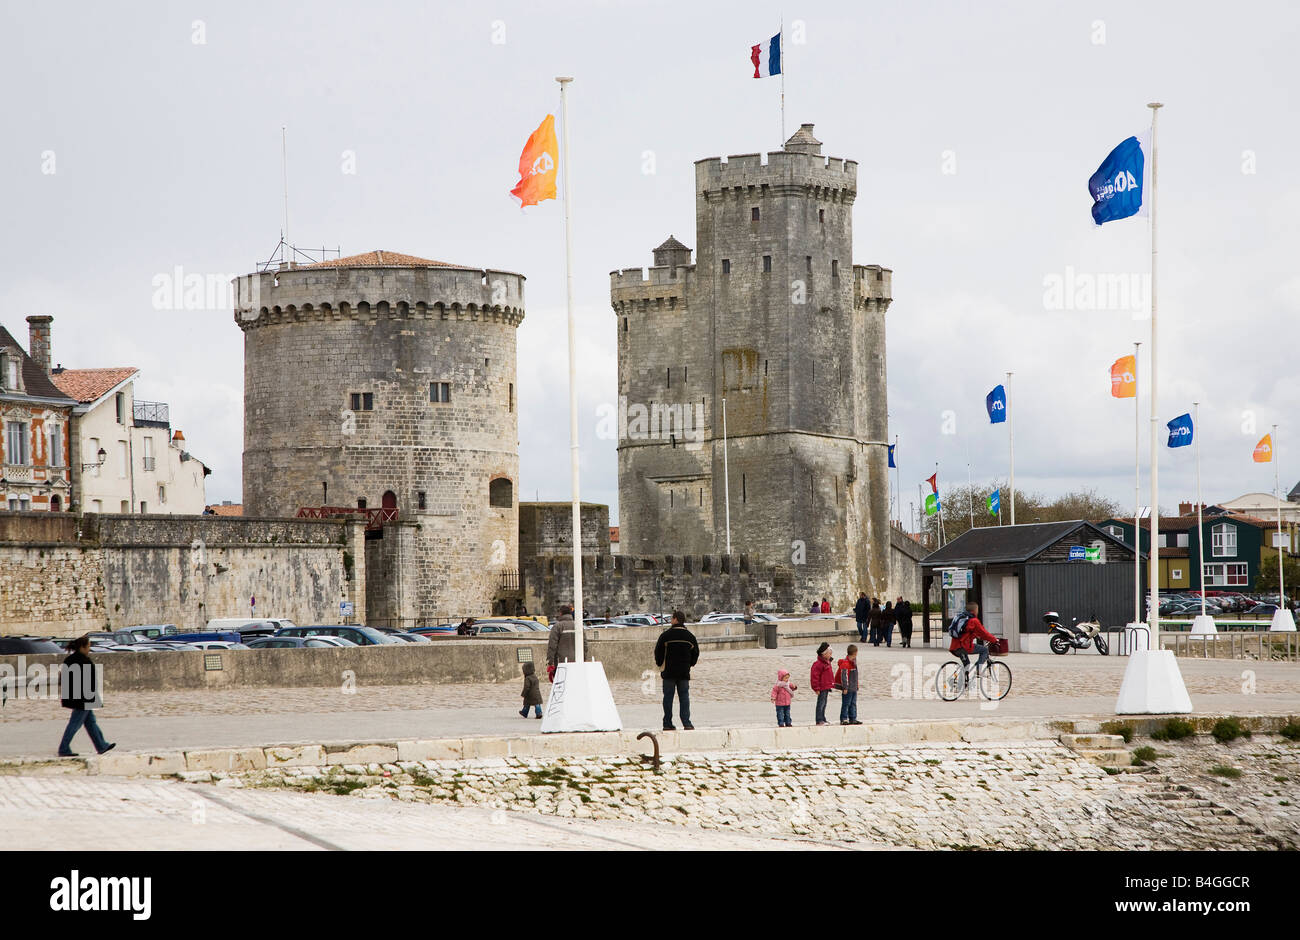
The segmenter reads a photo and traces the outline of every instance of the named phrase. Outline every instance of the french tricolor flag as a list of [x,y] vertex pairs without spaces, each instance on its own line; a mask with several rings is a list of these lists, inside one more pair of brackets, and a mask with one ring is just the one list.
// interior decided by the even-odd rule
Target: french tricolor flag
[[754,68],[753,79],[769,77],[781,74],[781,34],[777,33],[766,44],[762,43],[752,46],[750,58]]

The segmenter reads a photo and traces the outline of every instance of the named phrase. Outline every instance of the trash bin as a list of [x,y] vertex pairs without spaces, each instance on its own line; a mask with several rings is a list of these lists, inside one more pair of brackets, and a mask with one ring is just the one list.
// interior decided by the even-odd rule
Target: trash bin
[[763,633],[764,648],[769,649],[774,649],[778,648],[778,624],[775,622],[767,621],[762,623]]

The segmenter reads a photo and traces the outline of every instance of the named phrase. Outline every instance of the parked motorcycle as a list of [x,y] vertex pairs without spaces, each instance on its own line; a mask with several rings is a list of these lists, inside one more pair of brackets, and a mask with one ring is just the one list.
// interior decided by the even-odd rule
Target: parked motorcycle
[[1053,653],[1064,656],[1070,649],[1085,650],[1094,645],[1101,655],[1108,655],[1109,651],[1107,640],[1102,634],[1102,628],[1095,615],[1092,620],[1080,622],[1074,617],[1070,625],[1062,625],[1058,612],[1050,611],[1042,617],[1049,628],[1049,645]]

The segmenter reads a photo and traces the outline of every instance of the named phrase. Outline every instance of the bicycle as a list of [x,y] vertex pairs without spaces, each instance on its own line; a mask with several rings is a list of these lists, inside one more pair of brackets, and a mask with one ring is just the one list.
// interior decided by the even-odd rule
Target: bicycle
[[961,660],[955,659],[942,664],[936,676],[936,686],[939,697],[945,701],[954,701],[962,697],[969,689],[971,669],[979,670],[978,681],[981,695],[986,699],[992,701],[1000,701],[1009,693],[1012,683],[1012,672],[1003,661],[990,659],[981,671],[976,663],[966,667]]

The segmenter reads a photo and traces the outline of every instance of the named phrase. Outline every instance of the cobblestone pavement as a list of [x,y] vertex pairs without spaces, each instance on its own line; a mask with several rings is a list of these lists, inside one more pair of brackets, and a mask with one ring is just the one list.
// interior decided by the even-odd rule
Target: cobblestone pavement
[[[683,849],[679,829],[654,824],[506,815],[484,808],[354,799],[323,793],[305,793],[190,785],[172,781],[66,777],[0,777],[0,848],[11,850],[211,850],[215,849],[484,850],[574,850]],[[812,845],[793,841],[776,843],[746,833],[701,833],[688,847],[709,850],[808,848]]]
[[[469,762],[418,762],[272,770],[227,777],[223,785],[302,789],[351,794],[350,798],[490,807],[503,819],[529,815],[675,825],[692,834],[725,831],[849,846],[862,842],[916,848],[1187,850],[1289,848],[1300,846],[1296,814],[1276,814],[1277,795],[1300,780],[1300,747],[1269,735],[1269,740],[1235,749],[1235,762],[1249,765],[1249,779],[1259,782],[1231,793],[1201,779],[1192,787],[1183,782],[1208,755],[1194,745],[1185,748],[1191,756],[1165,759],[1170,773],[1110,773],[1056,744],[1044,742],[878,746],[820,751],[753,752],[677,755],[659,771],[624,757],[541,759],[504,758]],[[1288,783],[1261,782],[1284,776]]]
[[[180,692],[127,692],[115,694],[108,688],[99,716],[106,719],[143,716],[402,710],[436,708],[519,708],[519,682],[393,686],[367,686],[359,675],[354,694],[344,694],[340,688],[258,688]],[[778,668],[787,668],[800,688],[795,702],[809,708],[808,674],[814,655],[813,647],[793,649],[721,651],[704,657],[692,673],[691,701],[702,703],[751,703],[764,707]],[[1113,700],[1118,694],[1127,659],[1116,657],[1018,654],[1005,658],[1014,671],[1013,697],[1021,698],[1105,696]],[[1268,663],[1190,658],[1178,660],[1190,696],[1242,694],[1246,672],[1254,673],[1254,695],[1293,695],[1300,710],[1300,663]],[[937,650],[867,649],[860,651],[860,703],[932,694],[933,669],[951,657]],[[615,681],[610,684],[617,703],[628,705],[660,697],[658,673],[649,667],[641,681]],[[0,713],[0,721],[44,720],[61,713],[57,701],[10,701]],[[843,645],[834,648],[837,656],[843,654]]]
[[[98,714],[110,739],[126,750],[356,740],[384,740],[528,732],[541,724],[520,719],[517,682],[368,687],[361,675],[353,695],[336,688],[285,688],[119,693],[106,689],[105,704]],[[947,703],[935,699],[932,677],[947,654],[939,650],[866,648],[860,652],[861,686],[858,709],[861,720],[1021,717],[1112,716],[1127,659],[1116,657],[1018,654],[1006,658],[1015,674],[1011,694],[994,709],[977,700]],[[795,696],[794,719],[799,724],[811,723],[813,700],[805,684],[814,649],[720,651],[705,656],[692,675],[692,719],[698,727],[744,727],[774,723],[767,695],[779,666],[790,669],[801,688]],[[1178,661],[1195,707],[1199,713],[1244,714],[1300,714],[1300,663],[1188,659]],[[0,712],[0,756],[43,755],[53,752],[67,717],[57,701],[11,700]],[[643,681],[615,681],[611,686],[626,728],[660,726],[659,677],[648,668]],[[838,695],[831,695],[830,718],[838,718]]]

